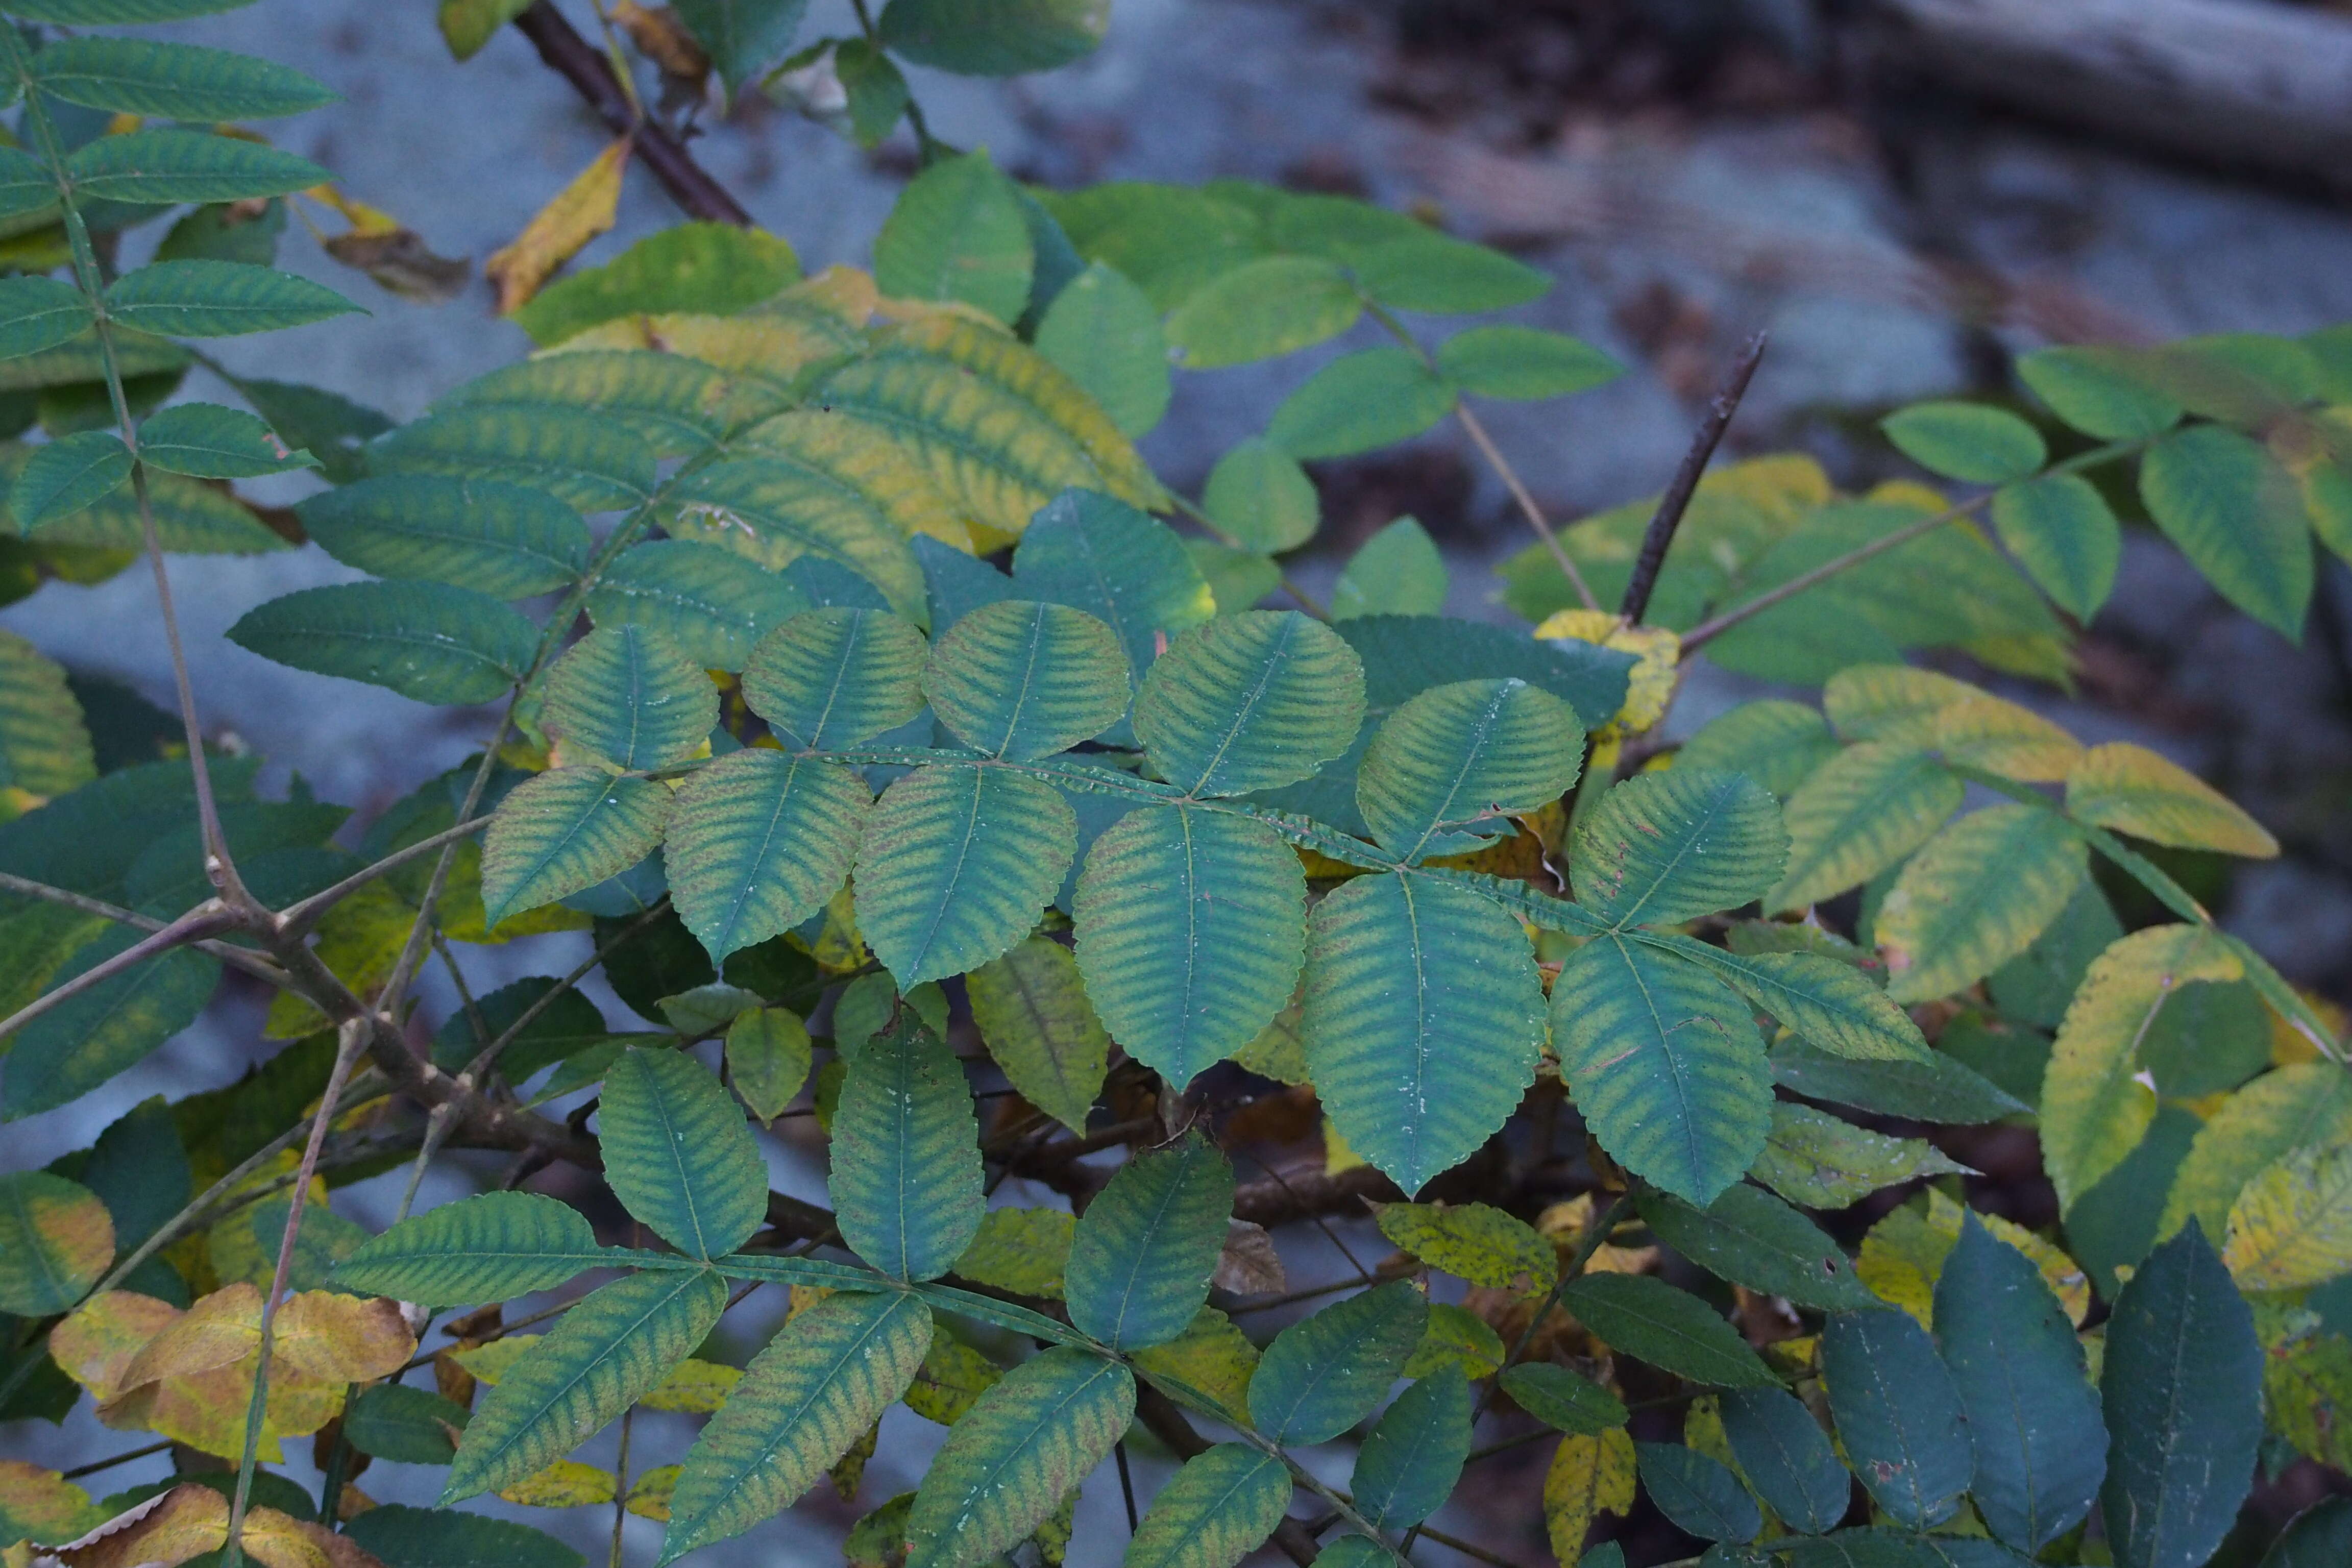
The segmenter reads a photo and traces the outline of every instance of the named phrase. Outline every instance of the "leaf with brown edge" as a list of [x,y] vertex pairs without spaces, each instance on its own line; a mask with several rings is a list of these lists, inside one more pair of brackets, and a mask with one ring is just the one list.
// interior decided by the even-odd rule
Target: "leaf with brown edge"
[[180,1310],[161,1300],[129,1291],[114,1290],[92,1297],[50,1331],[49,1354],[68,1377],[89,1390],[100,1404],[110,1401],[130,1386],[125,1376],[142,1348],[183,1315]]
[[267,1507],[254,1507],[248,1510],[239,1537],[246,1554],[267,1568],[383,1568],[380,1561],[351,1539],[324,1527]]
[[510,244],[493,253],[483,269],[498,289],[498,310],[509,315],[528,302],[553,272],[595,237],[614,227],[624,174],[633,142],[625,136],[610,144],[531,219]]
[[75,1540],[57,1546],[52,1554],[67,1568],[144,1568],[151,1563],[168,1568],[223,1546],[227,1537],[229,1500],[220,1491],[193,1483],[183,1483],[123,1512]]
[[56,1471],[21,1460],[0,1460],[0,1547],[24,1541],[55,1542],[80,1535],[96,1522],[96,1511],[87,1492]]
[[2077,819],[2169,847],[2212,850],[2248,858],[2273,858],[2280,853],[2277,840],[2244,811],[2191,773],[2154,752],[2123,742],[2091,748],[2065,777],[2067,811]]

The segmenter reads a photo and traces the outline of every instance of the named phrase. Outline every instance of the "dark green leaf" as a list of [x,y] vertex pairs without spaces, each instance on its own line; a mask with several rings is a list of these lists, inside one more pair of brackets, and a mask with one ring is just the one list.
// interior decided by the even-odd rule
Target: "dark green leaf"
[[1136,1387],[1128,1367],[1088,1350],[1057,1345],[1014,1368],[986,1392],[950,1432],[919,1486],[907,1521],[908,1568],[973,1568],[1024,1540],[1110,1451],[1124,1435],[1133,1416]]
[[567,1204],[538,1194],[500,1192],[458,1200],[410,1217],[365,1243],[338,1263],[333,1278],[335,1287],[437,1306],[498,1301],[561,1285],[600,1261],[602,1250],[587,1220]]
[[1242,1443],[1223,1443],[1190,1458],[1152,1500],[1126,1552],[1125,1568],[1234,1568],[1262,1543],[1282,1521],[1294,1489],[1290,1475],[1279,1458]]
[[260,419],[241,411],[203,402],[173,405],[151,416],[139,428],[140,459],[149,466],[198,478],[234,479],[319,467],[317,460],[306,452],[291,451]]
[[678,16],[701,46],[730,91],[740,91],[761,69],[787,54],[807,8],[807,0],[681,0],[676,8]]
[[1622,928],[1640,924],[1668,925],[1742,905],[1759,898],[1780,879],[1789,843],[1776,804],[1762,785],[1744,773],[1679,766],[1666,772],[1637,774],[1612,787],[1580,826],[1570,871],[1579,901]]
[[[28,219],[27,216],[58,206],[57,185],[47,167],[38,160],[15,147],[0,148],[0,219],[25,219],[26,223],[10,223],[10,229],[19,229],[39,220]],[[14,92],[14,84],[1,90]],[[55,217],[53,210],[45,216]]]
[[1405,1281],[1392,1281],[1340,1301],[1284,1329],[1268,1346],[1249,1384],[1248,1402],[1252,1421],[1264,1436],[1285,1445],[1322,1443],[1337,1436],[1368,1415],[1392,1384],[1423,1333],[1428,1306],[1420,1292]]
[[243,616],[227,633],[232,641],[260,656],[294,668],[381,685],[421,701],[455,705],[486,702],[509,688],[530,664],[539,629],[499,601],[465,588],[428,583],[362,583],[307,589],[266,602]]
[[[1128,662],[1131,687],[1139,684],[1162,650],[1181,633],[1211,619],[1216,611],[1213,597],[1180,539],[1168,526],[1115,498],[1090,490],[1066,490],[1035,514],[1014,552],[1012,576],[1018,592],[1081,610],[1099,619],[1118,636]],[[1117,725],[1108,738],[1109,743],[1129,744],[1125,725]]]
[[1529,1415],[1559,1431],[1591,1436],[1625,1424],[1628,1417],[1625,1407],[1613,1393],[1564,1367],[1549,1363],[1524,1363],[1507,1368],[1500,1376],[1501,1388]]
[[1178,638],[1144,680],[1136,710],[1136,728],[1154,771],[1190,795],[1215,796],[1277,787],[1307,776],[1348,748],[1360,723],[1363,701],[1362,663],[1339,635],[1297,612],[1248,611],[1221,617]]
[[915,62],[965,75],[1004,76],[1055,69],[1087,56],[1101,42],[1109,22],[1109,7],[1105,0],[890,0],[880,16],[880,40],[891,49]]
[[441,1498],[446,1503],[512,1485],[545,1468],[631,1405],[699,1346],[718,1322],[729,1297],[724,1280],[715,1272],[654,1271],[633,1275],[604,1287],[568,1310],[555,1327],[509,1371],[473,1414]]
[[1793,1529],[1809,1533],[1823,1533],[1833,1528],[1850,1506],[1852,1477],[1807,1405],[1781,1389],[1751,1388],[1734,1391],[1721,1397],[1720,1413],[1727,1438],[1743,1474],[1760,1498]]
[[21,531],[30,532],[89,507],[122,486],[130,478],[133,458],[120,438],[109,431],[92,430],[67,436],[35,449],[17,475],[9,500]]
[[2028,422],[2000,409],[1964,402],[1938,401],[1910,405],[1881,420],[1881,428],[1898,449],[1932,473],[1979,484],[2007,484],[2038,472],[2049,454],[2041,435]]
[[485,479],[466,480],[435,475],[409,474],[368,479],[310,497],[297,508],[310,537],[341,563],[381,576],[445,583],[506,599],[522,598],[562,586],[577,579],[586,569],[592,542],[584,524],[572,509],[541,490]]
[[1439,370],[1465,394],[1517,400],[1538,400],[1580,393],[1609,383],[1623,374],[1623,365],[1580,340],[1559,333],[1528,327],[1505,325],[1475,328],[1454,336],[1440,346],[1437,356]]
[[[218,960],[188,948],[177,948],[151,958],[57,1006],[16,1031],[5,1064],[5,1110],[0,1120],[16,1121],[70,1102],[132,1066],[195,1021],[214,992],[222,968]],[[120,925],[83,948],[55,974],[54,981],[61,984],[129,948],[145,933]]]
[[1036,933],[966,976],[966,988],[975,1026],[1013,1089],[1031,1104],[1081,1137],[1107,1075],[1112,1044],[1092,1005],[1069,947]]
[[1143,1153],[1120,1169],[1081,1216],[1073,1237],[1064,1286],[1071,1323],[1088,1337],[1119,1351],[1143,1349],[1175,1339],[1184,1331],[1206,1300],[1208,1286],[1224,1244],[1233,1201],[1233,1174],[1223,1154],[1195,1132],[1171,1148]]
[[159,1095],[139,1103],[100,1135],[79,1178],[106,1204],[112,1220],[118,1251],[126,1251],[142,1243],[178,1212],[194,1194],[189,1159],[169,1109]]
[[548,405],[469,407],[460,405],[398,428],[372,444],[367,456],[373,472],[440,474],[468,480],[488,479],[541,489],[582,511],[617,510],[641,502],[656,484],[657,459],[654,448],[622,419],[589,411]]
[[754,747],[733,752],[694,773],[677,792],[667,832],[666,863],[672,898],[683,920],[709,952],[721,958],[793,929],[821,910],[844,882],[856,851],[861,826],[871,804],[863,780],[841,764]]
[[470,1417],[467,1408],[423,1389],[394,1384],[381,1384],[362,1391],[343,1414],[342,1435],[359,1453],[402,1463],[445,1465],[452,1460],[459,1436]]
[[101,136],[79,148],[68,160],[68,172],[79,196],[144,205],[229,201],[285,195],[332,181],[332,174],[306,159],[241,138],[176,130],[138,130],[124,134]]
[[977,1233],[984,1207],[977,1121],[962,1068],[946,1045],[907,1007],[900,1010],[892,1026],[866,1043],[852,1060],[833,1115],[833,1166],[830,1191],[844,1238],[866,1262],[897,1279],[927,1281],[949,1271]]
[[1728,1388],[1777,1386],[1777,1380],[1735,1329],[1703,1300],[1650,1276],[1601,1273],[1584,1275],[1562,1289],[1560,1300],[1577,1319],[1613,1348],[1692,1381]]
[[857,925],[877,958],[903,987],[972,970],[998,955],[1030,931],[1061,884],[1076,852],[1076,818],[1059,793],[1045,784],[991,766],[930,766],[890,784],[867,816],[856,870]]
[[1971,1491],[1979,1515],[1997,1538],[2032,1554],[2086,1517],[2104,1476],[2107,1435],[2072,1323],[2032,1260],[1994,1237],[1969,1213],[1936,1282],[1932,1321],[1938,1344],[1969,1421],[1977,1463]]
[[1771,1077],[1781,1086],[1809,1098],[1926,1122],[1969,1125],[1989,1122],[2032,1110],[1949,1055],[1937,1051],[1920,1060],[1860,1060],[1831,1056],[1792,1041],[1778,1047],[1770,1056]]
[[1876,1305],[1876,1298],[1854,1275],[1853,1263],[1833,1240],[1797,1211],[1758,1187],[1741,1184],[1729,1187],[1704,1210],[1667,1194],[1643,1194],[1637,1202],[1638,1210],[1662,1242],[1725,1279],[1767,1295],[1781,1296],[1801,1305],[1826,1310],[1849,1310]]
[[635,243],[608,263],[572,273],[554,281],[509,318],[541,347],[554,344],[604,321],[637,313],[686,313],[732,314],[770,297],[799,279],[801,269],[790,244],[779,237],[715,222],[694,222],[664,228]]
[[91,309],[78,289],[53,279],[26,276],[0,279],[0,360],[33,354],[69,342],[89,327]]
[[1975,1471],[1968,1416],[1927,1331],[1903,1310],[1876,1310],[1832,1314],[1821,1335],[1821,1356],[1830,1405],[1849,1461],[1882,1510],[1902,1523],[1924,1529],[1951,1518]]
[[[875,280],[885,295],[897,298],[961,301],[1009,323],[1020,318],[1029,298],[1034,261],[1034,247],[1013,184],[982,150],[933,163],[907,185],[875,241]],[[885,27],[901,6],[894,4],[885,14]]]
[[343,1526],[343,1535],[390,1568],[581,1568],[582,1555],[542,1532],[519,1523],[457,1510],[423,1509],[399,1504],[383,1504],[359,1514]]
[[1043,757],[1097,734],[1118,720],[1129,705],[1130,684],[1128,662],[1116,633],[1097,617],[1066,605],[1009,599],[981,605],[961,618],[933,643],[922,686],[940,721],[961,742],[989,754],[1018,761]]
[[771,630],[809,607],[803,595],[780,576],[740,555],[719,546],[682,540],[666,540],[635,546],[614,561],[587,597],[588,613],[598,626],[637,626],[661,632],[688,658],[704,668],[740,671],[748,664],[754,647]]
[[1668,1520],[1686,1532],[1709,1541],[1741,1542],[1752,1540],[1762,1530],[1762,1514],[1737,1476],[1720,1461],[1677,1444],[1637,1443],[1635,1447],[1642,1481],[1655,1504]]
[[295,115],[338,100],[339,95],[306,75],[273,62],[225,50],[137,38],[87,36],[52,39],[33,57],[34,74],[44,91],[67,101],[105,110],[186,121],[242,120]]
[[1396,519],[1368,538],[1348,561],[1332,590],[1328,613],[1335,623],[1377,615],[1432,616],[1441,614],[1449,594],[1449,580],[1441,553],[1417,519],[1408,516]]
[[[1658,943],[1710,969],[1759,1009],[1779,1018],[1800,1035],[1841,1057],[1853,1059],[1927,1061],[1931,1054],[1916,1025],[1865,972],[1843,957],[1814,952],[1728,952],[1681,937],[1664,937]],[[1758,924],[1775,931],[1801,931],[1806,929]]]
[[740,1109],[707,1068],[692,1057],[678,1051],[631,1049],[624,1052],[604,1075],[598,1124],[606,1157],[606,1180],[632,1215],[688,1256],[715,1259],[737,1249],[763,1221],[767,1202],[767,1169]]
[[1386,1410],[1361,1446],[1350,1482],[1355,1507],[1372,1524],[1390,1530],[1417,1525],[1444,1503],[1459,1479],[1471,1437],[1472,1398],[1467,1380],[1459,1366],[1446,1366],[1414,1384]]
[[2262,1407],[2263,1353],[2254,1333],[2252,1313],[2194,1221],[2149,1256],[2117,1297],[2108,1328],[2100,1386],[2110,1440],[2101,1506],[2117,1568],[2192,1568],[2207,1560],[2228,1534],[2249,1488],[2263,1429]]
[[[1171,394],[1167,342],[1149,299],[1127,277],[1102,262],[1088,265],[1058,291],[1036,329],[1035,348],[1093,398],[1125,435],[1137,438],[1155,427],[1166,411]],[[857,97],[852,86],[853,114]]]
[[682,759],[705,742],[719,719],[718,696],[708,678],[659,633],[631,623],[598,628],[564,654],[549,671],[543,719],[544,726],[569,743],[630,772],[657,769]]
[[1403,859],[1475,850],[1488,837],[1507,828],[1507,816],[1532,812],[1555,800],[1574,784],[1580,765],[1582,731],[1573,709],[1543,689],[1515,679],[1453,683],[1422,692],[1383,721],[1363,754],[1357,784],[1357,802],[1377,841]]
[[669,789],[644,778],[612,776],[594,767],[563,767],[537,775],[514,789],[502,803],[484,837],[480,882],[487,926],[494,929],[511,913],[539,907],[594,886],[635,866],[658,846],[674,802]]
[[2328,1568],[2352,1559],[2352,1500],[2338,1496],[2315,1505],[2295,1517],[2262,1560],[2261,1568]]
[[2159,435],[2179,420],[2183,409],[2161,389],[2160,379],[2139,368],[2130,350],[2099,347],[2058,347],[2022,355],[2015,365],[2021,379],[2067,424],[2099,439],[2137,439]]
[[912,625],[884,610],[844,608],[815,609],[791,617],[761,638],[745,669],[742,685],[745,700],[783,737],[816,750],[849,748],[912,720],[924,707],[919,681],[926,653],[924,640]]

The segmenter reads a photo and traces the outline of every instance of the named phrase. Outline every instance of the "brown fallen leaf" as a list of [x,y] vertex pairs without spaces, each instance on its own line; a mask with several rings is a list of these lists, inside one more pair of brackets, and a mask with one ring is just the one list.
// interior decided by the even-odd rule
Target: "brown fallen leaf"
[[1239,1295],[1278,1294],[1287,1289],[1286,1274],[1269,1233],[1262,1226],[1247,1221],[1228,1220],[1228,1232],[1211,1281],[1216,1288]]
[[323,247],[339,261],[364,272],[387,291],[419,303],[444,304],[463,290],[472,273],[469,260],[439,257],[412,230],[402,228],[386,233],[364,234],[356,232],[323,240]]

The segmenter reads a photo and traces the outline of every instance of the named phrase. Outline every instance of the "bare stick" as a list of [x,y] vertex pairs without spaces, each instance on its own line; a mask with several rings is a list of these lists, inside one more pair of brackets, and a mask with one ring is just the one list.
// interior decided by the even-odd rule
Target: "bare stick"
[[281,934],[299,935],[330,907],[371,882],[415,859],[483,830],[492,817],[486,814],[401,848],[325,889],[287,908],[277,919]]
[[1621,618],[1628,624],[1638,623],[1645,612],[1668,549],[1708,463],[1739,405],[1765,351],[1769,334],[1760,331],[1748,341],[1724,384],[1710,401],[1708,410],[1652,518],[1620,607]]
[[287,1291],[294,1253],[309,1191],[329,1127],[358,1053],[371,1032],[367,1019],[352,1018],[341,1025],[336,1058],[316,1113],[289,1196],[289,1212],[281,1239],[270,1289],[262,1306],[253,1393],[249,1401],[245,1436],[226,1531],[224,1568],[239,1568],[243,1559],[241,1531],[250,1495],[257,1450],[264,1422],[275,1317]]
[[1457,401],[1455,411],[1461,425],[1513,497],[1538,540],[1542,542],[1586,609],[1599,609],[1600,603],[1529,491],[1467,404]]
[[[0,872],[0,891],[40,900],[150,932],[161,932],[173,924],[102,900],[13,875]],[[261,980],[281,988],[291,988],[289,975],[258,952],[218,941],[200,940],[189,944]]]
[[155,955],[237,924],[236,916],[217,907],[217,900],[207,900],[208,908],[204,906],[40,995],[0,1023],[0,1039],[47,1013]]

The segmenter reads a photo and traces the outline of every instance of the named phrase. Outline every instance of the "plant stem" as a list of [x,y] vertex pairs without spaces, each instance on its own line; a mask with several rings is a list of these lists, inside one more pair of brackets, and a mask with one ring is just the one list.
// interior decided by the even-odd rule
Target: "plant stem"
[[168,1438],[60,1472],[59,1479],[68,1480],[100,1472],[117,1466],[168,1450],[173,1444]]
[[614,1475],[615,1489],[614,1511],[607,1568],[621,1568],[628,1496],[628,1467],[635,1405],[623,1413],[619,1426],[617,1453]]
[[1629,625],[1639,623],[1646,611],[1667,551],[1707,466],[1746,393],[1768,344],[1768,333],[1759,330],[1746,344],[1723,384],[1709,402],[1707,411],[1651,519],[1620,606],[1620,617]]
[[[1999,491],[1990,490],[1857,547],[1706,621],[1681,637],[1682,648],[1685,655],[1727,630],[1828,579],[1984,508]],[[2114,442],[2077,455],[2045,470],[2043,478],[2072,473],[2130,454],[2146,444],[2141,440]]]
[[[10,874],[0,873],[0,891],[39,900],[151,932],[162,932],[173,924],[99,900]],[[259,952],[222,942],[201,939],[189,944],[257,978],[281,988],[291,988],[290,977]]]
[[362,888],[408,863],[483,830],[493,817],[487,813],[399,849],[321,891],[288,907],[278,918],[280,932],[299,935],[328,909]]
[[669,906],[666,898],[635,920],[523,1010],[512,1024],[483,1047],[465,1067],[459,1079],[469,1086],[478,1083],[499,1058],[529,1026],[609,956],[667,912]]
[[1465,430],[1512,496],[1521,512],[1586,609],[1599,610],[1599,601],[1534,498],[1467,403],[1457,398],[1454,413]]
[[155,955],[237,924],[236,917],[219,908],[217,900],[208,900],[205,905],[33,999],[0,1023],[0,1038],[4,1038],[47,1013]]

